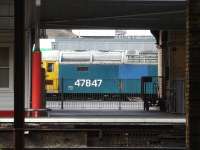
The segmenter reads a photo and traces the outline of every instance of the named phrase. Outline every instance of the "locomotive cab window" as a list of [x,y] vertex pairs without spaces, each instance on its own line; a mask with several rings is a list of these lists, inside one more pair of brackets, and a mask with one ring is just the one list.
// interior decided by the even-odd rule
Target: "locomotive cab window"
[[84,68],[82,65],[81,67],[77,67],[77,71],[88,71],[88,67],[84,66]]
[[54,63],[48,63],[47,66],[47,72],[54,72]]

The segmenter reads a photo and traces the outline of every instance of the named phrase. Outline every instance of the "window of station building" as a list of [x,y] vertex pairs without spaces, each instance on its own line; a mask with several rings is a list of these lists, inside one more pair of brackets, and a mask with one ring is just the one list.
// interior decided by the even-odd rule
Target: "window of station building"
[[9,88],[9,47],[0,47],[0,77],[1,75],[0,80],[0,88]]
[[54,72],[54,63],[48,63],[47,66],[47,72]]
[[78,68],[77,66],[77,71],[88,71],[88,67],[86,66],[79,66]]

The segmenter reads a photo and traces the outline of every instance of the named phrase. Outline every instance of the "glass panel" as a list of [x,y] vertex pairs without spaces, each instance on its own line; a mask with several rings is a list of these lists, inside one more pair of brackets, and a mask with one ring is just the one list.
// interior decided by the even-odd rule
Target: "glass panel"
[[0,47],[0,67],[8,67],[9,65],[9,47]]
[[0,68],[0,88],[9,88],[9,69],[7,68]]
[[54,70],[54,64],[52,63],[48,63],[47,70],[47,72],[53,72]]

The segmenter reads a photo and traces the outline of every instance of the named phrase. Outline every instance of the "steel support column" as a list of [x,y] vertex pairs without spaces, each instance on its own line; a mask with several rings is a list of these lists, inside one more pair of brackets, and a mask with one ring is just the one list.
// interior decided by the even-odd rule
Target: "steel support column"
[[162,39],[162,35],[163,31],[160,31],[159,34],[159,42],[157,47],[158,53],[158,76],[162,77],[160,82],[159,83],[159,87],[160,97],[163,98],[163,70],[164,66],[163,61],[163,56],[162,41],[163,43]]
[[25,12],[24,14],[25,6],[25,0],[15,0],[14,8],[15,10],[15,40],[14,59],[14,132],[15,130],[14,135],[15,145],[14,149],[19,150],[23,150],[24,146],[24,100],[25,102],[24,94],[25,88],[24,90],[25,80],[24,76],[25,77],[24,73],[25,69],[25,61],[24,63],[25,57],[25,48],[24,39],[25,34],[24,29],[24,18]]
[[32,109],[36,110],[32,113],[33,118],[34,117],[39,117],[40,114],[38,110],[41,109],[42,105],[42,99],[41,95],[42,87],[42,79],[41,72],[42,74],[41,65],[41,60],[40,43],[40,10],[41,0],[35,0],[35,49],[33,53],[32,54]]
[[200,86],[200,40],[199,42],[200,36],[200,1],[198,0],[188,0],[187,11],[187,23],[186,28],[187,26],[186,37],[186,47],[187,45],[186,52],[186,92],[185,96],[186,102],[186,116],[187,120],[186,127],[186,137],[187,149],[190,150],[199,150],[200,148],[200,90],[199,92]]

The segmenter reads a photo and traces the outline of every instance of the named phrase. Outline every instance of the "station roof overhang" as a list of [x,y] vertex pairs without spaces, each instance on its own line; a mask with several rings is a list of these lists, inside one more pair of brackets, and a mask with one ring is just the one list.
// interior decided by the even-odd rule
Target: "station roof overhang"
[[182,30],[185,28],[186,0],[56,0],[42,0],[42,3],[40,11],[41,28],[50,29],[113,29],[140,29],[163,30]]

